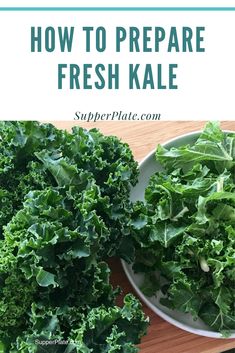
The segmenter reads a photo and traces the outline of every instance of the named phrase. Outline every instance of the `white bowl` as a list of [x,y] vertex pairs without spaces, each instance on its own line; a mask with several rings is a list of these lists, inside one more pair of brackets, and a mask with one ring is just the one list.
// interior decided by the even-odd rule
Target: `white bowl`
[[[222,338],[221,333],[213,331],[203,321],[199,319],[195,321],[190,314],[186,314],[176,310],[172,310],[160,304],[161,292],[157,292],[157,295],[150,298],[144,295],[140,289],[141,284],[143,281],[143,275],[134,273],[131,266],[122,260],[122,265],[127,276],[130,282],[139,296],[146,305],[154,312],[168,322],[184,330],[198,335],[215,338]],[[140,173],[137,185],[131,190],[131,201],[144,200],[144,193],[150,178],[156,171],[162,170],[161,166],[155,159],[155,151],[150,152],[139,165]],[[196,141],[200,134],[200,131],[190,133],[173,139],[162,145],[167,148],[176,147],[186,144],[192,144]],[[235,338],[235,332],[233,331],[229,338]]]

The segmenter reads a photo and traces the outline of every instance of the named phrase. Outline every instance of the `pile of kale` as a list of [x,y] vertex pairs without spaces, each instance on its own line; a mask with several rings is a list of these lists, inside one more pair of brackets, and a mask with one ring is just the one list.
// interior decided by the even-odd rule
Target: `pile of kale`
[[134,249],[130,234],[131,205],[129,201],[130,186],[136,184],[138,173],[137,165],[128,146],[114,137],[105,137],[95,129],[88,131],[77,126],[70,132],[57,129],[53,125],[19,121],[17,122],[1,122],[0,129],[0,353],[51,353],[133,353],[139,350],[135,347],[146,330],[148,322],[143,313],[139,302],[131,295],[125,296],[123,307],[115,305],[118,289],[114,289],[109,281],[110,271],[106,259],[114,255],[133,261]]
[[172,309],[176,309],[185,313],[189,313],[196,319],[201,318],[212,330],[221,332],[225,335],[229,335],[235,328],[235,133],[224,133],[217,122],[209,122],[193,145],[184,145],[177,148],[167,149],[159,145],[156,152],[156,160],[162,165],[162,170],[153,175],[145,192],[145,203],[137,202],[134,206],[133,221],[133,236],[136,240],[137,248],[134,270],[146,274],[142,289],[146,295],[153,296],[160,288],[163,295],[161,303]]

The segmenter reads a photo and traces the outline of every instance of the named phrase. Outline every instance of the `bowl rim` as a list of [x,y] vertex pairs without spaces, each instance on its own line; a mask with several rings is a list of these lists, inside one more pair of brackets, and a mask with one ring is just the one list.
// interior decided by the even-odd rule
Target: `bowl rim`
[[[202,329],[194,328],[175,319],[169,316],[156,306],[150,302],[150,300],[144,295],[140,289],[136,284],[133,279],[128,268],[132,265],[131,264],[127,264],[125,260],[121,259],[121,263],[125,273],[129,281],[137,294],[144,303],[156,314],[162,318],[166,321],[183,330],[194,334],[206,337],[224,339],[235,339],[235,333],[234,329],[229,337],[223,337],[221,333],[219,332]],[[180,139],[192,136],[192,137],[200,135],[202,132],[202,130],[197,130],[174,137],[161,144],[164,147],[175,142]],[[139,162],[139,166],[140,172],[143,166],[147,160],[154,156],[156,152],[156,148],[150,152]],[[223,132],[228,133],[235,133],[235,131],[231,130],[222,130]]]

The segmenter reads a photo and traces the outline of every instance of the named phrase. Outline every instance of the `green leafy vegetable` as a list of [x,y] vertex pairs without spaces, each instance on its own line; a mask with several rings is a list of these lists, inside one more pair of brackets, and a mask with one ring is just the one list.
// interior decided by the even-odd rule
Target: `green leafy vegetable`
[[[201,318],[212,330],[219,331],[226,335],[235,329],[235,185],[235,133],[224,133],[216,122],[209,122],[194,144],[168,149],[158,145],[156,153],[156,158],[161,164],[164,170],[153,175],[145,192],[145,205],[139,202],[135,205],[131,225],[137,248],[134,266],[134,271],[145,273],[145,280],[142,286],[143,293],[153,296],[160,285],[163,294],[162,303],[172,309],[177,309],[183,312],[192,314],[194,319]],[[159,278],[158,285],[154,281],[150,281],[157,273]]]
[[125,296],[123,308],[115,305],[119,290],[113,288],[109,281],[110,269],[106,261],[108,257],[115,255],[132,261],[134,252],[134,246],[130,238],[130,229],[127,225],[130,219],[131,207],[129,200],[130,187],[136,183],[138,174],[137,165],[128,146],[114,137],[105,137],[96,129],[88,131],[81,128],[74,128],[71,133],[57,129],[51,125],[32,122],[1,122],[0,157],[0,295],[0,350],[4,353],[51,353],[91,353],[132,353],[137,352],[136,344],[145,332],[148,324],[137,299],[130,295]]

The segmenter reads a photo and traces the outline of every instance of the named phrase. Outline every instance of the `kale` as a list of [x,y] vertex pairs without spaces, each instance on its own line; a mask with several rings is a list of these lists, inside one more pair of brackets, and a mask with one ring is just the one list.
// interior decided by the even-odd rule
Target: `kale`
[[148,321],[143,314],[139,301],[131,295],[125,296],[123,307],[117,307],[116,300],[119,290],[110,284],[110,269],[107,263],[108,258],[115,255],[129,261],[133,260],[134,246],[130,238],[130,227],[128,227],[132,207],[129,200],[130,187],[137,183],[138,169],[128,145],[111,136],[103,136],[97,129],[87,130],[77,127],[70,132],[56,129],[53,125],[27,121],[1,122],[0,157],[0,294],[0,353],[38,353],[42,352],[65,353],[117,353],[133,353],[138,351],[135,346],[146,332]]
[[235,133],[224,133],[216,122],[209,122],[194,144],[167,149],[159,145],[156,151],[156,158],[161,164],[164,170],[153,174],[145,191],[145,203],[137,202],[134,206],[131,225],[137,248],[134,266],[134,271],[145,273],[145,280],[142,286],[143,292],[149,296],[154,295],[160,287],[164,297],[160,301],[167,307],[191,314],[194,319],[201,318],[212,330],[222,332],[225,336],[235,329],[235,185]]

